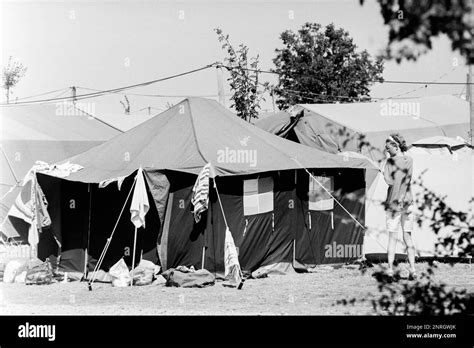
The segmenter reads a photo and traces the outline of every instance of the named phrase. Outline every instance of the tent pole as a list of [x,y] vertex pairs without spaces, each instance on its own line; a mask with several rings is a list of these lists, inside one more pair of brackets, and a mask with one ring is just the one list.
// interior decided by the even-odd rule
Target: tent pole
[[133,279],[135,263],[136,246],[137,234],[137,227],[135,227],[134,238],[133,253],[132,262],[131,279],[131,286],[133,286]]
[[293,243],[293,266],[295,265],[296,257],[296,241],[294,238]]
[[204,269],[205,251],[205,246],[203,246],[202,249],[202,258],[201,269]]
[[89,184],[88,182],[89,200],[89,206],[88,223],[87,242],[87,243],[85,251],[84,277],[86,280],[87,276],[87,269],[88,257],[88,253],[90,245],[90,239],[91,219],[91,215],[92,195],[92,190],[90,182]]
[[92,283],[94,282],[96,275],[96,270],[98,271],[104,258],[116,229],[118,225],[123,212],[130,196],[131,192],[132,192],[136,182],[136,180],[135,180],[132,185],[121,211],[119,215],[115,225],[110,236],[107,240],[106,244],[93,271],[93,276],[91,280],[89,281],[88,285],[89,291],[92,291]]

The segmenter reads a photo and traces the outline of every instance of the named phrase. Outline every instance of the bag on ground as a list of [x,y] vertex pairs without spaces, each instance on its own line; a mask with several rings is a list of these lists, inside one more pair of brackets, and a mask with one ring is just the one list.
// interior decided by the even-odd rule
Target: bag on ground
[[112,285],[116,287],[125,287],[129,285],[130,285],[131,278],[130,273],[126,264],[123,258],[120,259],[120,260],[109,269],[109,273],[112,279]]
[[15,278],[21,273],[27,269],[27,260],[23,259],[20,259],[16,260],[12,260],[8,262],[5,268],[3,278],[3,282],[7,283],[11,283],[15,282]]
[[51,284],[53,280],[53,271],[52,266],[48,258],[46,261],[33,266],[29,268],[26,274],[25,283],[27,285],[38,285]]
[[140,286],[145,285],[150,285],[153,281],[153,279],[155,271],[155,264],[150,261],[145,260],[141,260],[139,264],[133,271],[133,284]]
[[169,269],[161,275],[167,279],[166,286],[171,287],[199,287],[199,288],[207,286],[214,285],[215,281],[215,276],[207,270],[203,269],[198,270],[193,272],[182,272],[175,269]]

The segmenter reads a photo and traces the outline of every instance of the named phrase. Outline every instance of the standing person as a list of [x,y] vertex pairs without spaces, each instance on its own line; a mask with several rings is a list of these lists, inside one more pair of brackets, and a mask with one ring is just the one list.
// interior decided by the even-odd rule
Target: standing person
[[392,278],[394,273],[393,266],[395,256],[398,233],[403,232],[403,239],[407,248],[407,253],[410,266],[409,279],[416,279],[415,260],[415,250],[411,235],[413,228],[413,216],[412,212],[413,204],[413,198],[411,190],[411,183],[413,171],[413,162],[412,158],[403,153],[407,150],[406,142],[400,134],[393,134],[386,140],[385,149],[390,156],[387,160],[384,170],[384,179],[389,186],[385,203],[386,213],[386,224],[389,237],[387,252],[388,256],[388,270],[387,274]]

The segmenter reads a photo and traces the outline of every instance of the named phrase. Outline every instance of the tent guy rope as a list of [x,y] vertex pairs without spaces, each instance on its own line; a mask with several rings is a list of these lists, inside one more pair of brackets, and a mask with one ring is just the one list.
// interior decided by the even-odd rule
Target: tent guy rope
[[110,236],[107,240],[106,244],[93,271],[93,276],[91,280],[88,284],[89,290],[90,291],[92,291],[92,285],[96,277],[97,271],[99,270],[104,258],[111,241],[115,232],[126,205],[135,185],[136,181],[136,176],[135,179],[128,194],[120,213],[117,220],[112,232]]

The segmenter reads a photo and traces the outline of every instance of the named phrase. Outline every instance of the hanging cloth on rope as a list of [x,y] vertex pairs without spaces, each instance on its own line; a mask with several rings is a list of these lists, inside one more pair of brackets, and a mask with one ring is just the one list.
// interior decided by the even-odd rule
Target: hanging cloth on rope
[[193,214],[194,212],[194,218],[196,223],[200,221],[201,217],[201,213],[207,210],[209,201],[209,184],[210,162],[203,167],[203,168],[198,176],[192,191],[192,197],[191,202],[194,207]]
[[140,167],[137,172],[136,179],[135,177],[136,183],[135,188],[133,194],[132,200],[130,208],[131,218],[132,223],[134,224],[136,228],[145,227],[145,217],[150,207],[142,168]]
[[[226,228],[225,234],[224,253],[225,274],[225,278],[231,282],[231,284],[237,286],[240,290],[244,284],[236,247],[230,230],[227,221],[216,183],[216,176],[213,175],[214,179],[213,181],[222,214]],[[194,186],[193,191],[192,203],[194,206],[194,213],[196,222],[200,221],[200,214],[208,208],[209,196],[209,177],[211,170],[214,175],[214,169],[210,162],[204,166],[199,175]]]

